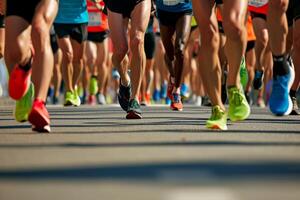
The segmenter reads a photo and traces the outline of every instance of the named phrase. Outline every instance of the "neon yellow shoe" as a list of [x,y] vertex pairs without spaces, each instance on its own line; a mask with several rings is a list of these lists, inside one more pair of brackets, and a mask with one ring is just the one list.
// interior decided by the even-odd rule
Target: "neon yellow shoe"
[[34,96],[34,88],[33,83],[30,83],[30,84],[29,88],[27,92],[21,99],[16,101],[15,109],[14,112],[14,116],[16,120],[16,121],[20,122],[24,122],[28,120],[28,117],[32,107],[32,103]]
[[232,88],[228,88],[229,106],[229,110],[228,114],[231,121],[238,121],[245,120],[250,114],[250,107],[247,101],[243,91],[239,89],[236,87],[230,87]]
[[245,57],[243,56],[240,67],[240,80],[241,84],[243,87],[243,89],[245,89],[248,81],[248,72],[246,68],[245,59]]
[[73,94],[73,105],[78,107],[79,105],[80,107],[81,103],[80,96],[79,96],[77,91],[75,90]]
[[64,106],[72,106],[73,104],[73,98],[74,100],[73,93],[70,91],[68,91],[65,93]]
[[97,77],[93,76],[92,76],[89,83],[89,94],[92,95],[96,95],[98,91],[98,84]]
[[212,107],[212,112],[211,116],[206,122],[206,127],[210,129],[214,129],[225,130],[229,129],[227,127],[227,116],[226,112],[221,109],[220,106],[217,105]]

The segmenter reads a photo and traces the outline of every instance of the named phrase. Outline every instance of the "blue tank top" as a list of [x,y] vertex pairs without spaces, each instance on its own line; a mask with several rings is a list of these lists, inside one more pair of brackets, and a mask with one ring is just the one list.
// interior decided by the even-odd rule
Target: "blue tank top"
[[87,23],[88,21],[88,16],[87,5],[86,0],[60,0],[59,2],[59,6],[58,13],[56,17],[55,22],[56,23],[72,24]]
[[181,12],[183,11],[192,10],[192,5],[190,0],[156,0],[156,5],[159,10],[161,10],[169,12]]

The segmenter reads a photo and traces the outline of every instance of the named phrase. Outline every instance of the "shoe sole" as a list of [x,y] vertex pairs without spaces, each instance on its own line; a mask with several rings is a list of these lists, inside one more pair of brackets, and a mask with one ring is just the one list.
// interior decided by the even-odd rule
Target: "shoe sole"
[[142,115],[139,113],[133,111],[129,111],[126,116],[126,119],[142,119]]
[[45,132],[49,133],[51,130],[50,131],[49,119],[45,116],[44,115],[39,113],[36,111],[32,111],[29,116],[28,119],[28,120],[32,125],[32,130],[38,132]]
[[215,124],[216,125],[206,126],[208,129],[217,130],[228,130],[227,126],[223,127],[220,126]]

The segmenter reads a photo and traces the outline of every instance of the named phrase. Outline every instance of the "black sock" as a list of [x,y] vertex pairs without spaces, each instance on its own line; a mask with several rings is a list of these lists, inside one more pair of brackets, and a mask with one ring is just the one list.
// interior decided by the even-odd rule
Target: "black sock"
[[289,93],[290,97],[296,97],[296,92],[298,91],[292,90],[291,89]]
[[19,67],[25,71],[29,71],[31,68],[32,59],[31,57],[28,63],[27,63],[23,66],[24,65],[19,65]]
[[274,61],[273,70],[273,78],[274,78],[279,75],[280,76],[288,74],[290,70],[289,67],[289,65],[287,59],[284,55],[277,56],[273,55],[273,63]]

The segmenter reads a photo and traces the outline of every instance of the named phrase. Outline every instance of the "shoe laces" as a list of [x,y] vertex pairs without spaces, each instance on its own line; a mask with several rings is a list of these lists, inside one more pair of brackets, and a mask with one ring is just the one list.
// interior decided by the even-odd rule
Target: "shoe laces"
[[217,120],[221,118],[222,118],[222,116],[224,113],[220,108],[219,106],[214,106],[212,109],[212,114],[210,118],[210,120]]
[[239,90],[238,89],[234,89],[230,91],[231,95],[230,93],[230,102],[235,105],[241,105],[241,104],[243,100],[243,96],[241,95]]

